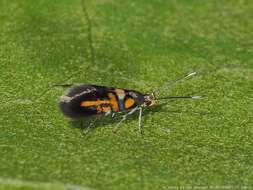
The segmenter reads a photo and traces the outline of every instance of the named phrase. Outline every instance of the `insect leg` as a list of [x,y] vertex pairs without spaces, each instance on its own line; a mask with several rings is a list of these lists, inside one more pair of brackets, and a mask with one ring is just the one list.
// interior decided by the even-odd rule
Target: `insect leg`
[[129,112],[124,115],[123,116],[119,123],[117,124],[113,130],[113,132],[116,132],[119,128],[120,124],[125,120],[126,120],[127,116],[131,115],[132,114],[140,108],[138,107],[136,107]]
[[83,130],[83,132],[86,136],[90,131],[90,130],[96,126],[94,125],[95,123],[98,119],[98,117],[96,117],[89,125],[86,129]]
[[124,115],[122,119],[120,121],[115,127],[113,130],[113,132],[117,132],[121,123],[125,120],[126,120],[126,115]]
[[[105,116],[111,115],[115,114],[114,113],[113,114],[111,110],[107,112],[106,111]],[[113,117],[113,116],[112,115],[112,117]]]

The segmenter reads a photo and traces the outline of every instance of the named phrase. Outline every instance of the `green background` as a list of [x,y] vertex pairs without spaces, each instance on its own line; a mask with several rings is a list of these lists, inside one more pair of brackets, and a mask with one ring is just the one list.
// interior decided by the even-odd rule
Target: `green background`
[[[253,56],[253,3],[249,0],[211,0],[207,1],[195,0],[86,0],[29,0],[17,1],[0,0],[0,154],[0,189],[101,189],[110,190],[143,189],[175,189],[184,187],[203,188],[209,186],[223,186],[236,189],[244,186],[248,188],[253,185]],[[199,71],[198,76],[167,89],[160,95],[201,95],[206,97],[202,100],[183,100],[171,101],[164,105],[159,105],[146,109],[143,114],[144,135],[139,134],[136,128],[137,116],[133,116],[123,124],[120,130],[116,134],[111,131],[119,119],[102,118],[88,135],[84,135],[82,130],[62,115],[58,108],[59,97],[66,92],[66,88],[49,88],[54,83],[87,83],[125,88],[148,92],[169,80],[173,80],[193,71]]]

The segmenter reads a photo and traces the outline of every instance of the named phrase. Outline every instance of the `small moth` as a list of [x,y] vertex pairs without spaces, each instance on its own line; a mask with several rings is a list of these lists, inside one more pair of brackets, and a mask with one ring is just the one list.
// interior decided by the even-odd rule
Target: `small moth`
[[117,88],[111,87],[101,86],[90,84],[83,84],[74,86],[69,90],[67,94],[61,97],[59,104],[59,106],[63,114],[73,119],[82,119],[88,117],[99,115],[113,115],[117,113],[124,113],[122,118],[117,127],[121,123],[130,115],[137,111],[139,112],[138,127],[141,133],[141,123],[142,111],[145,107],[154,105],[158,100],[169,99],[185,98],[190,99],[200,99],[200,96],[187,96],[165,97],[157,98],[160,91],[169,85],[176,83],[183,80],[187,79],[196,74],[196,72],[194,72],[172,82],[167,83],[163,85],[159,88],[150,93],[142,93],[138,91],[121,88]]

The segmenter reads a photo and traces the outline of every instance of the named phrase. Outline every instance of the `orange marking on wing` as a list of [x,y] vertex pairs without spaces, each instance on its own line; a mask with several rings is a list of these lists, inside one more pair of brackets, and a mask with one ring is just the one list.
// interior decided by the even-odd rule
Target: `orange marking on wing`
[[102,106],[101,109],[102,107],[102,112],[106,113],[111,111],[111,108],[107,106]]
[[135,99],[129,98],[124,102],[125,106],[126,110],[127,109],[134,105],[135,101],[133,100]]
[[102,112],[102,107],[101,106],[97,106],[96,109],[98,113]]
[[107,106],[97,106],[96,108],[98,112],[99,113],[103,112],[104,113],[110,112],[111,110],[111,108]]
[[110,104],[110,101],[108,100],[97,100],[95,101],[85,101],[81,102],[81,106],[86,107],[94,106],[98,106],[102,104]]
[[88,101],[82,101],[80,105],[80,106],[87,107],[96,106],[97,111],[100,112],[105,112],[105,113],[111,110],[111,108],[107,106],[102,106],[100,105],[107,104],[111,105],[114,112],[118,112],[119,110],[119,108],[117,100],[114,94],[113,93],[109,93],[108,95],[110,99],[108,100],[104,100]]
[[109,93],[108,95],[110,99],[110,103],[114,112],[119,112],[119,108],[117,100],[114,94],[113,93]]

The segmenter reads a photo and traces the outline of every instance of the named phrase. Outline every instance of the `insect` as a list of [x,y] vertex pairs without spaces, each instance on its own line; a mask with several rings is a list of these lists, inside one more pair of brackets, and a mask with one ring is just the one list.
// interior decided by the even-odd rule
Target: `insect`
[[166,83],[159,88],[150,93],[142,93],[135,90],[131,90],[120,88],[101,86],[90,84],[84,84],[73,86],[66,95],[62,96],[59,103],[59,106],[64,115],[73,119],[82,119],[88,117],[100,115],[110,115],[114,116],[114,114],[119,113],[123,113],[122,119],[120,121],[117,125],[118,126],[130,115],[137,111],[139,112],[138,121],[138,128],[140,132],[142,131],[141,126],[141,121],[143,108],[154,105],[158,100],[181,98],[199,99],[199,96],[185,96],[169,97],[165,97],[157,98],[160,91],[169,85],[179,82],[179,81],[187,79],[196,74],[196,72],[194,72],[172,82]]

